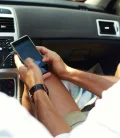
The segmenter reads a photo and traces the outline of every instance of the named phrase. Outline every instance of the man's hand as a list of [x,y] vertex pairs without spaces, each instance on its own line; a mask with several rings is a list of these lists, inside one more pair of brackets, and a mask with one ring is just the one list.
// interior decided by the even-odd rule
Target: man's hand
[[[71,129],[61,116],[60,116],[51,102],[48,96],[44,91],[45,90],[39,90],[34,93],[34,107],[35,115],[39,121],[43,123],[46,128],[50,131],[53,136],[57,136],[57,135],[65,133],[69,133],[71,130]],[[34,64],[33,60],[29,58],[26,61],[26,66],[22,64],[18,56],[16,54],[15,57],[15,62],[20,74],[20,76],[21,78],[28,87],[29,89],[36,84],[43,83],[43,79],[42,74],[39,68],[36,64]]]
[[45,62],[46,62],[50,65],[51,65],[52,68],[54,72],[59,78],[64,79],[65,79],[65,76],[68,75],[68,71],[69,72],[71,68],[65,64],[61,58],[57,53],[46,48],[45,47],[37,46],[37,48],[41,54],[42,53],[44,56],[44,57],[42,61]]
[[17,67],[20,74],[20,77],[27,86],[29,89],[35,85],[38,84],[43,84],[43,79],[42,74],[39,68],[34,62],[31,58],[28,58],[26,61],[26,66],[22,64],[18,56],[16,54],[15,57],[15,63]]

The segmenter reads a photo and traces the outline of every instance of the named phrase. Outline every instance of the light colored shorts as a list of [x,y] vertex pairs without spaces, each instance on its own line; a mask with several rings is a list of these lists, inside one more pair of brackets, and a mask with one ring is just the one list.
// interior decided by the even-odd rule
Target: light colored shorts
[[72,112],[64,116],[64,120],[68,123],[69,126],[73,128],[81,124],[86,120],[87,116],[86,116],[80,111],[74,111],[76,112]]

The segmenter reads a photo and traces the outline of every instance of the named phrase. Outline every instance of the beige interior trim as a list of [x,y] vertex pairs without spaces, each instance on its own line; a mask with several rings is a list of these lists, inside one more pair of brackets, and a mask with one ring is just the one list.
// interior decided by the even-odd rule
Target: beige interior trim
[[118,15],[120,15],[120,0],[118,0],[116,4],[117,14]]
[[111,0],[88,0],[84,3],[88,4],[98,6],[105,8],[106,8],[106,7]]

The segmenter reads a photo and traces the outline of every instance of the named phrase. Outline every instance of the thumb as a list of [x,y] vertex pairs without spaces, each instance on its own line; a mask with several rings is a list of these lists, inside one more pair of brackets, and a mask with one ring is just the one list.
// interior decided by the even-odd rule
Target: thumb
[[46,55],[45,55],[42,60],[44,62],[50,62],[50,58]]

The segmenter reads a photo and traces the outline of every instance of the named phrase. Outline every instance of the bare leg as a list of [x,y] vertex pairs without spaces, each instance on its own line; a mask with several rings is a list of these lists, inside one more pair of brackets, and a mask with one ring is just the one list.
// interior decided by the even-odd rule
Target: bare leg
[[80,111],[79,107],[77,105],[74,100],[69,93],[59,78],[57,78],[53,73],[52,76],[46,80],[45,79],[45,84],[49,90],[49,97],[54,106],[57,110],[61,116],[64,116],[69,113],[75,111]]
[[[49,91],[49,97],[54,106],[57,110],[58,112],[62,117],[71,112],[76,111],[80,111],[79,107],[77,105],[74,100],[69,93],[59,78],[57,78],[53,73],[52,76],[46,80],[45,79],[45,84],[47,87]],[[31,104],[29,100],[27,89],[28,88],[24,87],[24,91],[22,99],[22,104],[32,115],[34,114],[32,108]]]

